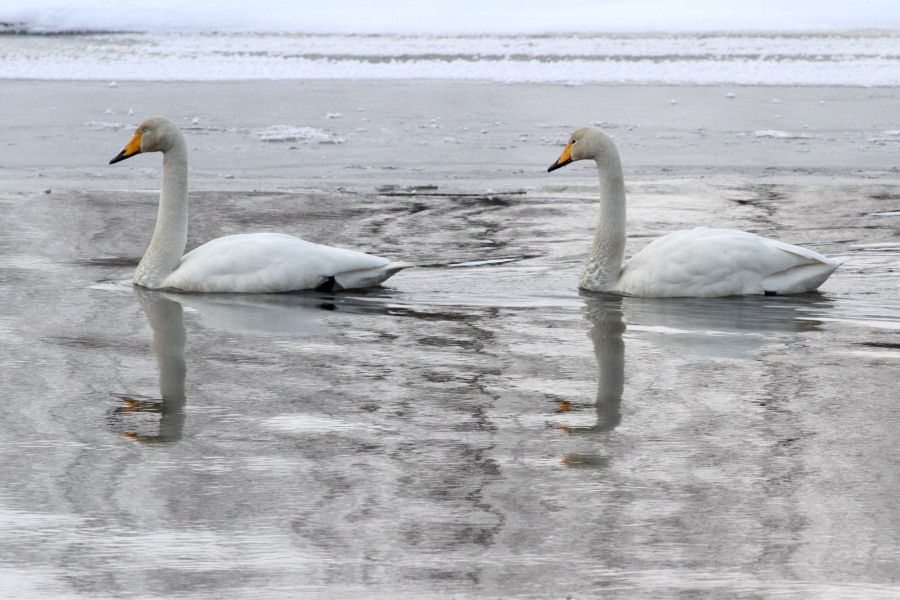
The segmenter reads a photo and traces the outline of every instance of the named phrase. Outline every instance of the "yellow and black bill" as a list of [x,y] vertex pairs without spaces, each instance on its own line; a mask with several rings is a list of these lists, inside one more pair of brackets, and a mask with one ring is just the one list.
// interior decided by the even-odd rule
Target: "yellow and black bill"
[[142,134],[136,132],[134,135],[121,152],[112,159],[111,159],[109,164],[113,164],[122,161],[141,152],[141,142]]
[[568,164],[574,161],[571,156],[572,143],[570,142],[566,147],[562,153],[557,161],[546,170],[549,172],[551,172]]

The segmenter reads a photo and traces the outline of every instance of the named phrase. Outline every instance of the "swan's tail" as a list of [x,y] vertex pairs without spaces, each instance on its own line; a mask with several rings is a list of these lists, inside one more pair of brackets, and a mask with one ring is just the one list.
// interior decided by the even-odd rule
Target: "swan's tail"
[[797,266],[765,277],[762,283],[766,294],[786,295],[814,291],[825,282],[828,278],[840,265],[836,262],[826,259],[829,262],[819,262]]
[[336,274],[334,277],[335,281],[335,285],[334,289],[354,289],[372,287],[379,285],[399,271],[414,266],[412,264],[400,262],[391,262],[384,265],[377,267],[352,271]]
[[768,246],[782,250],[794,258],[795,264],[781,271],[769,274],[763,278],[762,285],[765,293],[783,295],[810,292],[820,287],[840,265],[840,263],[808,248],[792,245],[776,240],[762,238]]

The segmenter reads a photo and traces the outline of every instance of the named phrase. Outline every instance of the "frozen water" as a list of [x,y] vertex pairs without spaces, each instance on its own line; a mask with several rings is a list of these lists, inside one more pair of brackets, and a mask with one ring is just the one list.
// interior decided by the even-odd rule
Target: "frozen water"
[[[690,34],[569,35],[553,36],[519,35],[440,36],[430,35],[333,35],[237,33],[152,33],[86,34],[60,36],[0,35],[1,79],[95,80],[115,82],[118,90],[127,81],[182,81],[352,79],[440,79],[515,82],[554,82],[572,86],[595,82],[625,83],[770,84],[891,86],[900,84],[900,32],[840,32],[836,33]],[[739,96],[730,91],[726,97],[739,102]]]
[[256,137],[262,141],[269,142],[306,142],[329,143],[341,143],[345,140],[339,136],[321,129],[306,126],[274,125],[255,132]]

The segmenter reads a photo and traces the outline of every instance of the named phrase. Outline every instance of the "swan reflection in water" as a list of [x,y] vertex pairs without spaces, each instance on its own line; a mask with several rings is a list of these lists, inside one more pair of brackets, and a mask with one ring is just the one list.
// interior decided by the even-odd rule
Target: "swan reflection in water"
[[[185,386],[186,374],[185,351],[187,337],[183,316],[185,310],[198,312],[203,323],[215,329],[236,333],[300,337],[324,333],[329,329],[320,322],[323,316],[332,310],[347,313],[387,313],[392,311],[389,303],[368,300],[364,297],[321,293],[231,295],[170,293],[134,287],[133,292],[146,315],[152,331],[151,349],[158,366],[160,399],[140,398],[134,395],[120,396],[124,404],[113,411],[114,427],[127,437],[146,443],[179,441],[184,426],[186,401]],[[139,415],[159,415],[158,426],[152,426],[154,433],[136,433],[135,428],[146,429],[146,423]]]
[[[122,435],[143,442],[173,442],[181,438],[185,417],[186,396],[185,391],[186,368],[185,359],[186,333],[183,318],[182,304],[167,298],[165,294],[135,287],[134,293],[147,317],[153,333],[151,349],[158,365],[160,398],[139,400],[132,396],[122,396],[124,405],[116,409],[114,414],[121,427],[129,427]],[[157,434],[140,434],[130,430],[136,423],[136,414],[159,414]]]
[[[596,413],[596,423],[588,427],[560,426],[559,429],[571,433],[593,433],[610,431],[621,423],[621,405],[625,379],[624,358],[624,342],[623,335],[626,329],[623,317],[622,296],[597,296],[587,298],[584,310],[585,319],[592,325],[589,332],[598,366],[598,385],[595,405]],[[564,413],[572,409],[571,403],[562,400],[557,412]]]
[[[700,298],[661,299],[628,297],[582,292],[585,299],[584,316],[590,325],[589,333],[598,367],[598,386],[594,408],[597,414],[592,426],[573,426],[559,425],[558,429],[570,434],[601,434],[613,431],[622,421],[622,401],[626,382],[625,341],[626,329],[666,353],[687,360],[715,358],[755,360],[759,350],[775,341],[771,334],[813,331],[820,329],[826,312],[831,308],[832,301],[817,293],[799,296],[781,297],[748,296],[712,299]],[[568,454],[562,462],[570,466],[603,467],[608,459],[596,454]],[[562,400],[556,413],[568,413],[587,406]],[[637,368],[654,368],[636,359]]]

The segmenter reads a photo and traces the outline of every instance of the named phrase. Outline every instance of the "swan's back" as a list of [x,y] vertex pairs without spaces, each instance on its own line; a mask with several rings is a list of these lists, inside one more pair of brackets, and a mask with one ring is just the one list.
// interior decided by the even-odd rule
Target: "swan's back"
[[215,239],[186,254],[177,269],[166,278],[163,287],[195,292],[274,293],[317,288],[330,281],[335,289],[346,289],[376,285],[407,265],[391,262],[385,258],[356,251],[320,245],[281,233],[255,233],[231,235]]
[[626,263],[613,291],[633,295],[651,297],[715,297],[754,294],[792,294],[816,290],[837,267],[837,263],[813,251],[746,232],[699,227],[694,229],[674,232],[654,241]]

